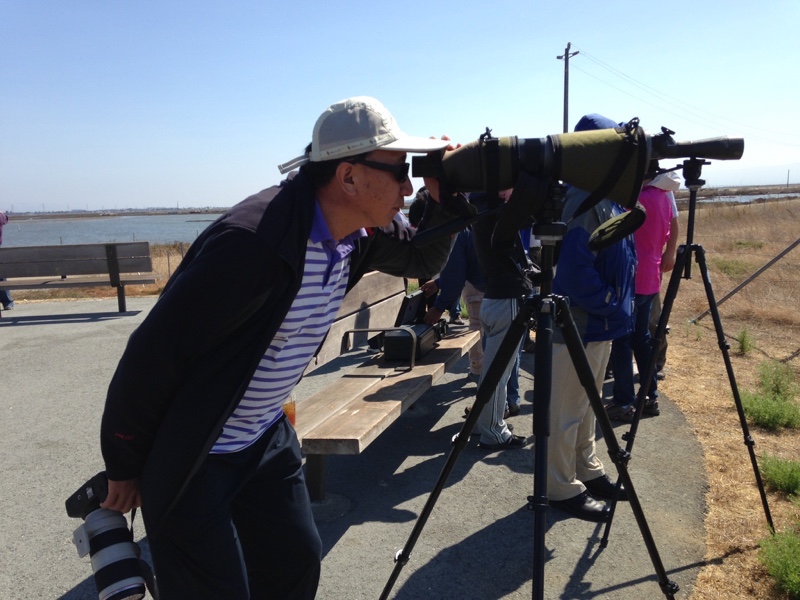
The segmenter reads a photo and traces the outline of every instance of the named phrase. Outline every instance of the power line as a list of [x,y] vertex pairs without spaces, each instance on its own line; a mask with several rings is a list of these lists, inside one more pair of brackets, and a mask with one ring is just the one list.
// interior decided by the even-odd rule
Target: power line
[[[727,120],[724,124],[717,120],[715,114],[703,109],[698,108],[664,92],[639,81],[581,49],[581,55],[617,77],[647,93],[658,97],[659,101],[691,115],[696,119],[688,118],[683,114],[677,114],[666,109],[661,106],[634,95],[583,69],[578,65],[573,64],[574,68],[620,92],[665,112],[697,124],[706,125],[711,124],[725,131],[730,123],[761,134],[779,136],[794,136],[785,132],[777,132],[755,127],[731,120]],[[800,143],[796,143],[768,138],[761,135],[750,135],[749,137],[772,143],[795,147],[800,147]],[[695,120],[701,118],[703,122]]]

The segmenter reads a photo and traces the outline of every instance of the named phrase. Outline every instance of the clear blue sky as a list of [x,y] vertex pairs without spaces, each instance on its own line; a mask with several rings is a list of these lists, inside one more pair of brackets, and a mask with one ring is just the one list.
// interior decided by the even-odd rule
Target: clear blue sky
[[329,104],[352,95],[374,95],[388,107],[404,130],[415,135],[448,135],[461,143],[476,139],[488,125],[497,136],[541,137],[563,131],[564,62],[556,59],[569,43],[580,53],[570,60],[569,122],[572,126],[583,113],[598,112],[621,122],[637,115],[649,132],[668,126],[684,141],[725,135],[745,137],[745,152],[741,161],[716,161],[702,170],[708,186],[778,183],[800,182],[800,120],[799,115],[800,3],[790,0],[759,2],[678,0],[658,3],[573,0],[569,2],[438,0],[321,2],[76,0],[0,0],[0,210],[26,211],[111,208],[228,206],[280,180],[277,164],[298,155],[309,140],[315,119]]

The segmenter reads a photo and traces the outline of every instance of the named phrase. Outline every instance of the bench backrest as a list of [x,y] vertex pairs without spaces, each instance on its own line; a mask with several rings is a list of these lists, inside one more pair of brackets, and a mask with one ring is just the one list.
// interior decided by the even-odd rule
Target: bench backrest
[[[343,351],[342,344],[344,331],[355,329],[393,327],[403,299],[406,293],[405,279],[377,272],[371,272],[366,274],[346,296],[316,360],[311,363],[306,371],[308,373],[339,356]],[[351,347],[366,345],[367,339],[376,335],[376,333],[359,333],[350,335]]]
[[152,271],[149,242],[140,242],[43,246],[17,247],[0,247],[0,277],[38,277],[107,274],[113,278],[121,273],[136,273]]

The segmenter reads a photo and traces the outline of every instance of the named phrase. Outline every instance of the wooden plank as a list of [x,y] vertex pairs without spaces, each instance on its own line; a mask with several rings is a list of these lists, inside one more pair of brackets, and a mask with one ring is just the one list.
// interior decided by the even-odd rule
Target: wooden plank
[[[473,344],[479,342],[480,333],[476,331],[464,331],[444,338],[435,349],[430,351],[412,371],[396,371],[369,386],[360,394],[351,396],[346,402],[342,402],[342,394],[338,396],[337,409],[318,425],[309,430],[304,427],[301,439],[304,454],[359,454],[410,406],[439,380],[442,375],[467,353]],[[339,393],[338,382],[330,387],[337,386],[336,390],[324,390],[318,394],[331,396]],[[390,366],[397,363],[384,363]]]
[[106,246],[111,246],[116,250],[120,272],[126,273],[149,272],[153,270],[148,241],[125,243],[46,246],[0,248],[0,277],[36,277],[82,275],[91,275],[109,272],[106,251]]
[[[335,321],[328,332],[326,339],[317,356],[316,361],[311,363],[305,372],[307,374],[341,355],[346,349],[342,347],[343,335],[345,331],[356,329],[389,327],[393,326],[405,293],[405,291],[366,307],[357,313],[346,316]],[[361,347],[367,345],[367,339],[377,334],[358,333],[350,335],[350,348]]]
[[[65,279],[49,277],[40,278],[12,279],[5,281],[0,281],[0,289],[14,290],[35,289],[45,289],[111,286],[110,280],[107,275],[103,277],[73,277]],[[131,275],[129,276],[121,276],[121,282],[125,285],[145,285],[157,283],[157,278],[153,276],[145,277]]]
[[333,384],[314,394],[297,402],[296,411],[296,429],[298,437],[302,440],[305,435],[327,419],[338,412],[354,397],[358,397],[395,370],[393,366],[388,366],[377,358],[373,358],[358,366],[350,372],[335,380]]
[[[400,293],[405,294],[406,288],[404,278],[393,276],[375,271],[365,274],[357,284],[345,297],[336,318],[340,319],[364,309],[385,299]],[[388,326],[394,325],[393,320]]]

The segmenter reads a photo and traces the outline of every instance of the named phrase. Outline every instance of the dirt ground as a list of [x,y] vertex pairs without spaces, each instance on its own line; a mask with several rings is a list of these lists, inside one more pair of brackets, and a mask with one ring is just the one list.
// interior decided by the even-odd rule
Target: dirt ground
[[[766,516],[733,394],[712,316],[708,314],[692,325],[691,321],[710,307],[698,264],[692,261],[691,279],[681,279],[671,314],[666,377],[659,388],[682,409],[702,444],[704,455],[685,459],[705,461],[709,479],[706,528],[707,564],[701,571],[691,597],[695,600],[741,598],[789,598],[777,591],[758,558],[758,542],[769,535]],[[738,391],[756,390],[758,365],[770,358],[791,365],[800,374],[800,319],[796,316],[800,267],[800,249],[795,249],[728,301],[722,298],[747,276],[728,277],[731,262],[744,262],[748,276],[785,249],[800,235],[800,205],[795,201],[781,205],[744,207],[698,211],[694,242],[703,246],[713,289]],[[748,424],[757,458],[767,454],[791,460],[800,460],[800,431],[770,432]],[[781,531],[800,526],[800,503],[767,489],[767,502],[776,530]],[[756,348],[742,355],[737,339],[745,329]],[[683,213],[681,239],[685,241],[687,222]]]

